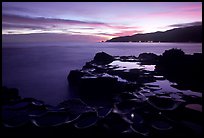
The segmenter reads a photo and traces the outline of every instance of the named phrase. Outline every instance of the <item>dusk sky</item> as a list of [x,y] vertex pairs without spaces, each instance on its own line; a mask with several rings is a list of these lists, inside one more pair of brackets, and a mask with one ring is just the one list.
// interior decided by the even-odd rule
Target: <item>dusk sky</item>
[[70,41],[85,42],[97,42],[119,36],[131,35],[139,33],[144,33],[169,30],[173,28],[194,25],[202,23],[202,2],[58,2],[2,2],[2,26],[3,42],[42,42],[46,41],[51,42],[57,41],[64,42]]

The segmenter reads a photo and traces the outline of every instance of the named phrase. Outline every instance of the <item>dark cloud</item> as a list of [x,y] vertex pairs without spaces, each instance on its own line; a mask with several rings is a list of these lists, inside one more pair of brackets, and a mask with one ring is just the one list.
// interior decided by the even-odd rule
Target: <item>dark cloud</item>
[[[103,22],[85,21],[76,20],[62,19],[53,18],[37,17],[22,16],[18,15],[8,14],[3,14],[2,17],[2,26],[5,30],[5,28],[9,29],[8,26],[11,27],[15,27],[16,30],[19,26],[19,29],[25,28],[38,29],[58,29],[56,28],[60,29],[59,25],[80,25],[81,27],[75,29],[80,29],[87,30],[94,29],[98,27],[103,27],[112,28],[114,29],[126,31],[136,30],[140,27],[133,27],[117,25],[111,25]],[[70,29],[70,26],[69,27]]]
[[2,23],[2,29],[28,29],[37,30],[35,29],[45,30],[46,28],[47,27],[43,27],[36,25],[28,25],[20,24],[16,24]]
[[202,22],[191,22],[193,23],[189,23],[177,24],[170,25],[167,27],[176,27],[180,28],[184,27],[195,26],[202,25]]
[[7,14],[3,14],[2,17],[2,22],[5,23],[26,24],[37,25],[35,24],[39,25],[50,26],[63,24],[61,25],[83,25],[100,26],[109,26],[105,23],[99,22],[83,21],[76,20],[62,19],[51,18],[39,17],[35,17],[35,18],[33,17],[23,16]]
[[4,5],[2,5],[2,11],[5,13],[10,12],[8,13],[13,12],[36,12],[32,10],[27,8],[19,7],[8,5],[10,6]]

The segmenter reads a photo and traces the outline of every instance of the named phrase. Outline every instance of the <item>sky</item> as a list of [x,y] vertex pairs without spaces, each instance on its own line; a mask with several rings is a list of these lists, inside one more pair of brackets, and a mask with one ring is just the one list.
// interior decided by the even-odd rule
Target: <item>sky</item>
[[131,35],[141,33],[146,33],[160,31],[164,31],[175,28],[188,26],[202,24],[202,2],[2,2],[2,34],[3,42],[42,42],[47,41],[52,42],[56,41],[63,42],[98,42],[107,40],[115,37]]

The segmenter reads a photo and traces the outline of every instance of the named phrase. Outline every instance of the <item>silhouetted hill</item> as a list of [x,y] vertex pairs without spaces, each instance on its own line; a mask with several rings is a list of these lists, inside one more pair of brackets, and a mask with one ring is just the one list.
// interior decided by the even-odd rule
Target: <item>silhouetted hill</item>
[[149,41],[158,42],[194,42],[202,42],[202,25],[198,25],[200,26],[194,26],[182,28],[177,28],[170,30],[168,30],[164,32],[158,32],[142,34],[137,34],[130,36],[126,36],[116,37],[106,41],[107,42],[140,42],[138,41],[145,42]]

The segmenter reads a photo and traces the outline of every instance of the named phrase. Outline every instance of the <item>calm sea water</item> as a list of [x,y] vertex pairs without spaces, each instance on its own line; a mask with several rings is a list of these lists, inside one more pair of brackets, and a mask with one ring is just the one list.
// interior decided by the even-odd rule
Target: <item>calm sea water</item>
[[97,52],[103,51],[109,54],[117,56],[128,55],[133,55],[137,56],[141,53],[148,52],[154,53],[158,55],[162,54],[165,50],[173,48],[178,48],[182,49],[185,53],[189,54],[198,53],[202,53],[202,43],[192,43],[58,43],[54,44],[46,43],[42,44],[34,43],[24,44],[3,44],[2,53],[2,77],[3,85],[10,87],[14,87],[18,88],[22,97],[31,97],[39,99],[44,101],[48,104],[55,105],[69,98],[78,97],[73,93],[69,91],[69,85],[67,81],[67,76],[71,70],[76,69],[81,69],[84,64],[88,61],[92,60],[94,56]]

